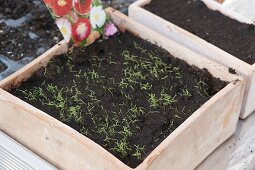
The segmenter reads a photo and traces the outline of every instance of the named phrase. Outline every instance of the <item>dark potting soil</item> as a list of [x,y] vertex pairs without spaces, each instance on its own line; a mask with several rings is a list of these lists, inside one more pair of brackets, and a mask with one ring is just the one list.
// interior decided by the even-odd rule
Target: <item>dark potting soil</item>
[[0,60],[0,72],[4,71],[6,68],[6,67]]
[[115,9],[120,11],[125,14],[128,14],[128,9],[129,5],[136,1],[137,0],[102,0],[102,2],[105,8],[110,7],[114,8]]
[[33,6],[31,5],[33,2],[33,0],[27,0],[21,1],[15,0],[9,1],[11,0],[0,0],[1,5],[0,7],[1,15],[2,15],[8,18],[17,19],[26,14],[30,12],[31,9],[32,11]]
[[24,1],[16,0],[0,0],[0,54],[5,56],[11,59],[16,61],[21,59],[25,57],[36,57],[43,53],[58,42],[63,39],[61,34],[58,29],[53,20],[42,0],[22,0]]
[[229,69],[229,73],[233,74],[237,74],[235,70],[236,69],[230,68]]
[[206,70],[201,70],[194,66],[190,66],[183,61],[175,58],[166,51],[150,43],[128,33],[121,33],[107,40],[99,40],[92,45],[86,48],[75,49],[66,55],[61,55],[53,59],[45,69],[41,69],[27,81],[18,88],[10,92],[16,96],[51,115],[80,132],[102,146],[126,164],[134,168],[140,164],[148,155],[157,146],[195,111],[215,94],[228,84],[215,78]]
[[146,9],[159,16],[187,30],[196,35],[217,46],[238,58],[250,64],[255,63],[255,26],[241,23],[224,15],[217,11],[210,10],[202,1],[198,0],[153,0],[149,5],[145,6]]

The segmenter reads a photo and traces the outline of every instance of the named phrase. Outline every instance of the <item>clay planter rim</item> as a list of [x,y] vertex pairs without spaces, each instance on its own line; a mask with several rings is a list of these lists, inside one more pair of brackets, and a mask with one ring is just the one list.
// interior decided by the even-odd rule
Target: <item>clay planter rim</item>
[[[149,4],[153,0],[138,0],[129,6],[129,16],[133,19],[142,24],[146,26],[176,42],[187,47],[192,50],[210,59],[230,68],[234,68],[237,73],[242,75],[246,81],[246,87],[240,117],[243,119],[249,116],[255,109],[255,95],[252,94],[255,92],[255,63],[251,65],[226,52],[223,50],[199,37],[164,19],[143,8],[145,6]],[[214,10],[218,10],[225,15],[238,21],[243,23],[254,24],[251,20],[231,10],[224,7],[219,3],[213,0],[202,0],[208,7]],[[160,25],[160,27],[157,26]]]
[[[213,110],[214,106],[218,106],[223,101],[227,102],[227,106],[222,108],[224,109],[230,107],[230,111],[224,114],[224,120],[214,120],[224,126],[222,132],[216,128],[217,134],[212,134],[214,135],[209,143],[203,143],[204,141],[197,147],[203,147],[208,146],[205,151],[199,151],[204,154],[199,156],[201,157],[195,164],[199,163],[221,143],[235,132],[239,113],[241,108],[241,104],[244,87],[244,79],[237,75],[230,74],[227,68],[205,58],[185,48],[155,32],[137,23],[118,12],[108,7],[107,11],[114,23],[123,31],[128,31],[142,38],[155,43],[171,52],[173,56],[187,61],[187,63],[195,65],[201,68],[207,68],[214,76],[230,82],[227,86],[220,91],[204,104],[196,111],[161,143],[157,146],[141,164],[135,169],[139,170],[146,169],[154,169],[159,163],[162,167],[162,163],[161,159],[164,159],[170,144],[174,145],[178,144],[178,140],[181,140],[183,133],[187,134],[191,128],[193,131],[203,120],[208,121],[207,117],[209,113],[218,114],[219,110]],[[41,124],[46,124],[45,127],[38,127],[41,128],[50,127],[52,133],[69,136],[68,140],[76,142],[76,144],[81,144],[80,148],[85,147],[92,148],[93,151],[105,158],[105,161],[98,157],[98,160],[103,162],[110,169],[132,169],[123,163],[107,151],[93,141],[79,133],[75,130],[36,108],[1,89],[0,88],[0,106],[2,100],[9,108],[9,104],[13,115],[16,110],[24,111],[24,115],[30,114],[29,120],[36,121]],[[67,50],[67,45],[65,42],[61,42],[48,51],[41,57],[33,61],[13,76],[9,77],[5,83],[0,84],[1,88],[8,90],[17,86],[28,78],[34,72],[41,67],[46,66],[49,60],[57,54],[65,53]],[[11,121],[5,123],[7,126],[1,125],[3,121],[0,115],[0,129],[18,141],[25,145],[26,141],[26,136],[20,134],[10,127],[9,126],[13,126]],[[31,146],[26,146],[36,153],[58,167],[65,169],[60,165],[66,162],[57,162],[57,158],[49,158],[43,154],[41,148],[35,148]],[[211,137],[205,131],[203,134],[207,137]],[[15,119],[22,120],[22,115],[21,118],[15,116]],[[225,99],[225,97],[230,98],[230,103]],[[9,114],[0,113],[4,116],[9,116]],[[187,57],[187,53],[193,58]],[[187,135],[183,138],[188,138]],[[198,139],[193,139],[197,142]],[[216,140],[217,136],[217,142],[212,140]],[[26,126],[21,124],[20,126]],[[38,139],[34,139],[37,140],[42,141]]]
[[[131,168],[125,164],[101,146],[89,138],[81,134],[69,126],[54,118],[46,113],[27,103],[0,88],[0,100],[5,100],[12,103],[17,107],[21,107],[26,110],[33,114],[32,116],[45,122],[45,123],[49,123],[52,127],[57,128],[61,131],[65,133],[69,136],[75,138],[83,145],[91,145],[88,147],[93,147],[93,150],[95,150],[104,157],[108,157],[110,160],[112,162],[121,169],[125,169],[129,170],[133,169],[140,170],[147,169],[149,165],[152,162],[167,148],[168,144],[173,141],[176,137],[180,136],[183,131],[190,126],[193,126],[196,122],[194,120],[202,116],[204,111],[206,111],[208,106],[218,100],[223,94],[228,92],[233,89],[235,83],[233,81],[229,84],[209,100],[205,103],[197,110],[187,119],[175,130],[156,147],[147,157],[137,168]],[[46,160],[48,160],[48,158],[41,154],[36,151],[33,151]],[[58,166],[59,162],[53,162],[49,160],[49,162],[56,166],[58,168],[62,168]],[[0,127],[0,130],[7,134],[8,133],[4,128]],[[10,136],[14,139],[19,140],[16,136]],[[27,148],[31,148],[28,145]]]
[[[229,16],[229,17],[238,21],[242,23],[250,24],[254,24],[254,22],[248,18],[232,10],[222,6],[221,3],[214,0],[202,0],[207,6],[214,10],[218,10],[219,11],[223,14]],[[226,0],[222,0],[224,1]]]

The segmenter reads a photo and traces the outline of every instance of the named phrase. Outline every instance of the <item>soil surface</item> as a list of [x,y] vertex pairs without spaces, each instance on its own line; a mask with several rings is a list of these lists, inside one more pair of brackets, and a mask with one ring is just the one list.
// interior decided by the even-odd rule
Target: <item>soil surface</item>
[[107,40],[98,40],[92,45],[86,48],[75,49],[66,55],[61,55],[53,59],[46,68],[40,70],[27,81],[18,88],[11,91],[11,93],[65,123],[102,146],[126,164],[133,168],[139,165],[147,156],[154,149],[195,111],[216,93],[228,84],[212,77],[207,70],[201,70],[182,61],[173,57],[166,51],[150,43],[128,33],[121,33]]
[[240,59],[250,64],[255,63],[255,26],[253,25],[244,24],[225,16],[219,12],[210,10],[202,1],[198,0],[154,0],[144,8],[159,16],[187,30],[196,35],[217,46]]
[[128,9],[129,5],[136,1],[137,0],[102,0],[103,3],[105,7],[112,7],[122,12],[123,13],[128,14]]
[[6,67],[0,60],[0,72],[4,71],[6,68]]
[[[3,73],[1,73],[3,70],[0,69],[0,75],[0,79],[2,79],[19,69],[24,65],[25,65],[36,57],[43,53],[58,42],[63,39],[48,11],[42,0],[0,0],[0,43],[0,55],[9,58],[4,60],[1,57],[0,60],[5,64],[8,69]],[[121,11],[122,12],[127,14],[128,6],[135,0],[103,0],[104,6],[106,7],[110,6]],[[26,62],[22,61],[25,60]]]
[[0,41],[1,41],[0,48],[0,54],[1,54],[13,60],[19,60],[24,57],[36,57],[41,54],[61,40],[62,40],[62,36],[59,31],[46,7],[41,0],[26,0],[22,1],[18,0],[0,0],[1,5],[0,10],[0,28],[1,32]]
[[[46,7],[41,0],[26,0],[22,1],[18,0],[0,0],[0,54],[14,61],[18,61],[25,57],[33,59],[43,53],[58,42],[63,39],[61,34],[59,31]],[[13,62],[6,63],[8,68],[8,64]]]

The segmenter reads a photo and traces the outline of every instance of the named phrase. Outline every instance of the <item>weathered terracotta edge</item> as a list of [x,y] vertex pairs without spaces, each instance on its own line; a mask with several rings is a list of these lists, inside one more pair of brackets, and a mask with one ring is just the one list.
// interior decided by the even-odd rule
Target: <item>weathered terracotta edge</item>
[[[230,86],[232,85],[229,85],[225,88],[223,89],[227,89],[230,90],[231,89]],[[241,77],[239,80],[239,83],[243,83],[243,81]],[[191,118],[188,120],[193,120]],[[182,125],[183,128],[185,125]],[[239,76],[235,76],[233,77],[237,77]],[[77,134],[78,136],[80,135],[78,134]],[[123,23],[125,23],[124,21]],[[232,83],[234,83],[233,81]],[[10,101],[12,101],[11,99]],[[199,112],[198,110],[197,112]],[[64,128],[66,128],[65,126]],[[143,28],[143,30],[144,30],[144,29]],[[216,97],[215,96],[215,98],[216,98]],[[14,98],[13,97],[13,99],[14,99]],[[208,100],[208,102],[209,102],[209,101]],[[204,107],[205,107],[205,106],[204,105]],[[45,116],[45,115],[44,114],[44,116]],[[198,115],[197,114],[197,116],[198,116]],[[188,122],[188,121],[187,120],[187,122]],[[176,131],[176,133],[177,133],[177,132]]]
[[[250,94],[255,92],[255,80],[254,67],[250,67],[253,66],[237,58],[221,49],[185,30],[148,11],[142,7],[151,2],[151,0],[139,0],[131,5],[130,4],[129,11],[129,16],[139,22],[143,23],[142,17],[149,19],[158,25],[161,25],[161,28],[154,29],[157,31],[167,36],[175,37],[175,41],[186,46],[191,49],[203,55],[208,57],[213,60],[224,65],[235,69],[237,73],[241,74],[245,79],[247,81],[246,86],[242,109],[240,116],[240,118],[244,119],[249,115],[255,110],[254,101],[255,101],[255,97]],[[207,48],[214,52],[214,57],[208,56],[206,51],[200,49]],[[154,26],[148,23],[144,25],[146,25],[153,28]],[[186,42],[194,42],[197,44],[195,45]],[[183,36],[179,39],[180,34]],[[219,6],[218,2],[214,2]],[[220,10],[224,11],[224,7]],[[169,33],[166,35],[167,30]],[[222,56],[217,58],[216,56]]]
[[[0,89],[0,101],[3,100],[14,105],[15,108],[18,109],[24,110],[36,119],[44,122],[52,127],[53,127],[66,134],[72,138],[75,138],[76,140],[77,141],[83,145],[88,145],[93,148],[97,150],[103,157],[107,158],[116,165],[116,167],[127,169],[131,169],[130,168],[117,159],[111,154],[93,141],[85,136],[81,134],[72,128],[56,119],[44,112],[29,104],[18,98],[14,96],[8,92],[2,89]],[[57,167],[62,169],[66,169],[65,168],[60,166],[61,162],[56,163],[49,160],[50,163],[51,163]],[[46,160],[48,160],[47,157],[44,156],[32,149],[32,151],[33,151]],[[0,130],[4,132],[5,132],[5,128],[1,129]],[[16,139],[16,137],[14,136],[10,136],[14,139]],[[28,145],[25,147],[30,148]],[[16,140],[19,141],[19,139]]]
[[[168,148],[170,143],[175,141],[177,137],[181,137],[182,133],[188,128],[189,128],[193,126],[197,126],[197,124],[208,108],[212,106],[216,106],[217,101],[227,94],[228,93],[232,93],[232,90],[236,88],[236,85],[241,87],[240,88],[242,89],[244,87],[244,81],[238,81],[237,84],[233,83],[229,84],[229,85],[214,96],[207,102],[203,105],[196,111],[182,124],[157,147],[145,160],[138,168],[145,169],[149,168],[150,170],[157,169],[159,168],[150,168],[149,165],[153,163],[151,162],[160,159],[160,155],[162,155],[166,150],[166,148]],[[216,144],[213,148],[208,148],[209,150],[204,156],[204,158],[196,162],[198,166],[207,156],[221,144],[221,142]],[[239,121],[238,120],[239,113],[241,109],[241,105],[238,106],[237,111],[235,115],[231,115],[236,117],[236,118],[235,122]],[[238,98],[236,103],[240,103],[242,99],[243,94],[242,90],[241,91],[240,89],[240,94],[236,97],[240,97]],[[225,140],[229,138],[236,131],[235,127],[229,134],[225,136]],[[196,166],[194,167],[190,166],[190,168],[195,168]]]
[[[151,35],[153,38],[155,40],[156,39],[160,39],[160,41],[165,42],[163,41],[168,41],[170,45],[171,44],[175,44],[172,46],[176,46],[178,50],[178,47],[179,45],[171,41],[166,39],[166,38],[161,35],[157,34],[153,32],[152,32],[148,29],[143,28],[142,33],[145,35]],[[206,65],[207,66],[211,64],[215,64],[215,68],[219,67],[220,68],[226,68],[209,60],[192,52],[188,50],[186,51],[183,48],[183,52],[189,52],[191,57],[192,56],[196,56],[195,59],[201,57],[201,61],[200,59],[197,63],[211,63]],[[125,29],[129,30],[130,26],[132,29],[132,22],[130,21],[129,23],[123,22],[121,23]],[[117,19],[114,18],[114,15],[112,15],[111,19],[116,22],[121,22],[116,20],[120,20],[120,16],[116,17]],[[230,76],[234,76],[227,72],[229,71],[225,69],[224,71],[226,75]],[[240,102],[239,105],[241,105],[242,98],[242,94],[241,93],[240,98],[238,101]],[[161,45],[163,45],[158,42],[159,41],[155,41],[157,43],[155,44]],[[150,162],[152,161],[149,157],[151,156],[148,157],[148,162]],[[152,153],[152,155],[157,155],[155,154],[159,152],[157,151],[155,151],[156,153]],[[137,34],[138,36],[142,36],[138,33]],[[172,53],[173,55],[173,51],[169,51]],[[213,74],[216,72],[210,72]],[[140,167],[144,166],[144,164],[140,166]],[[140,31],[141,33],[141,30],[138,30],[138,32]],[[243,82],[240,83],[243,85]],[[113,9],[113,13],[115,12]],[[149,41],[153,41],[153,40],[149,40]],[[193,59],[195,58],[194,57],[191,58]],[[235,76],[233,77],[237,77],[239,76]],[[155,156],[153,156],[150,157],[154,157]],[[186,61],[187,57],[185,60]],[[201,66],[200,68],[202,68]],[[240,109],[239,110],[240,112]],[[238,115],[237,116],[238,118]]]
[[[161,27],[165,27],[168,28],[168,31],[173,33],[174,34],[181,34],[185,36],[190,42],[190,39],[197,43],[195,46],[199,45],[206,46],[211,50],[215,52],[216,54],[214,55],[218,55],[223,56],[228,59],[233,63],[233,69],[236,69],[237,72],[244,75],[248,75],[250,74],[252,70],[250,66],[252,66],[251,65],[226,52],[218,47],[195,35],[184,29],[162,18],[143,8],[144,5],[148,5],[152,0],[139,0],[129,6],[129,15],[132,19],[136,20],[136,15],[140,14],[144,16],[144,17],[148,16],[153,19],[160,23]],[[224,66],[228,66],[228,65],[224,63]],[[183,43],[181,42],[176,42],[181,44]],[[193,48],[193,45],[190,47],[188,48]]]
[[[154,31],[148,28],[143,26],[142,24],[138,23],[115,10],[111,8],[108,8],[107,11],[112,14],[110,18],[114,21],[112,22],[118,23],[119,26],[122,30],[123,31],[127,30],[140,37],[160,46],[168,51],[174,56],[183,60],[192,65],[196,65],[198,67],[202,69],[205,68],[203,63],[207,63],[206,67],[209,72],[216,77],[226,81],[230,81],[240,77],[240,76],[233,74],[229,73],[229,69],[228,68],[209,59],[173,41]],[[135,29],[133,29],[134,25],[137,25]],[[188,56],[193,56],[192,58]]]
[[202,0],[208,7],[214,10],[216,10],[229,17],[238,21],[242,23],[250,24],[254,24],[254,22],[248,18],[236,12],[221,5],[220,3],[213,0]]

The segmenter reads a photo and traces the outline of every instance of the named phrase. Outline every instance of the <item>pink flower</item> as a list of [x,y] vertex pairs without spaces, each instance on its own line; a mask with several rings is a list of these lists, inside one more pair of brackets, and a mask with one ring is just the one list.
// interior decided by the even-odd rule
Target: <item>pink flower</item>
[[111,23],[106,24],[104,31],[104,35],[107,37],[112,36],[118,32],[118,30],[114,24],[110,22]]

